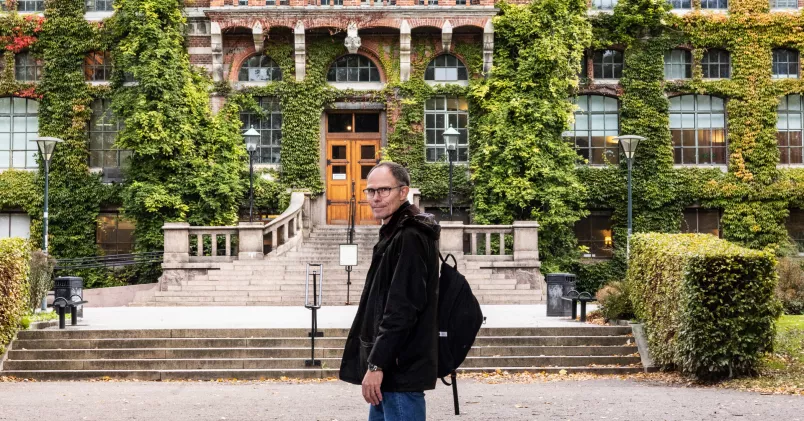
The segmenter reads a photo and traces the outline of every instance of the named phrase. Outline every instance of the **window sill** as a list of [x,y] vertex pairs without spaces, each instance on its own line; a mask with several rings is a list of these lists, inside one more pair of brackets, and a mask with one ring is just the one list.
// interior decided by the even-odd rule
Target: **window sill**
[[233,83],[234,89],[242,89],[250,87],[263,87],[271,85],[274,81],[237,81]]
[[107,86],[111,85],[111,81],[87,81],[88,84],[92,86]]
[[602,85],[618,85],[620,81],[620,79],[591,79],[591,80],[593,84]]
[[804,168],[804,164],[777,164],[776,168],[783,169],[800,169]]
[[778,76],[772,75],[771,79],[774,81],[794,80],[799,80],[800,78],[801,77],[796,75],[794,76]]
[[470,83],[466,80],[458,80],[456,81],[426,81],[426,83],[430,86],[437,86],[441,85],[454,86],[460,86],[467,87]]
[[728,171],[728,166],[721,164],[674,164],[673,167],[674,169],[685,168],[695,168],[714,169],[718,169],[725,173]]
[[349,89],[361,91],[382,90],[385,84],[382,82],[328,82],[329,85],[337,89],[344,90]]
[[729,78],[702,78],[701,80],[704,82],[715,82],[725,80],[730,80],[730,76]]
[[[453,161],[453,165],[456,166],[464,166],[468,168],[470,162],[466,161]],[[425,164],[449,164],[449,161],[445,160],[441,161],[425,161]]]
[[589,10],[588,8],[587,15],[590,16],[595,16],[603,14],[613,14],[613,9],[594,9],[590,8]]
[[[277,171],[281,169],[281,164],[277,163],[275,164],[255,163],[254,166],[255,169],[259,169],[261,170],[266,169],[277,170]],[[268,174],[263,174],[263,178],[269,179],[271,178],[265,176]]]
[[665,78],[664,80],[667,82],[683,82],[690,81],[693,79],[689,78]]
[[38,166],[37,168],[0,168],[0,173],[2,173],[9,170],[21,171],[32,172],[38,172],[39,170]]
[[113,11],[94,11],[90,12],[85,12],[84,19],[88,21],[100,21],[112,17],[114,13]]

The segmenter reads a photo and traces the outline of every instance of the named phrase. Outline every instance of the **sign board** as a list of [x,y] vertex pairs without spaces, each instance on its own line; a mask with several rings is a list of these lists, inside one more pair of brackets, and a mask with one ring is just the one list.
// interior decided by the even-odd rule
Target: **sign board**
[[342,244],[338,247],[340,247],[339,260],[341,266],[357,266],[358,260],[358,244]]
[[346,174],[344,173],[333,173],[332,175],[332,179],[335,180],[346,180]]

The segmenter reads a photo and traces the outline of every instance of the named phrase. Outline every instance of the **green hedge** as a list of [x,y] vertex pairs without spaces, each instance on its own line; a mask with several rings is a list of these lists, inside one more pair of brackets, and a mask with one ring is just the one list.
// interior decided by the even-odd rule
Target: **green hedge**
[[0,349],[4,349],[16,332],[21,318],[27,312],[28,292],[28,282],[30,251],[29,243],[20,238],[5,238],[0,240]]
[[774,295],[777,278],[775,258],[771,252],[747,249],[706,234],[663,234],[652,233],[633,235],[631,242],[631,252],[627,280],[636,315],[645,325],[650,350],[657,364],[667,369],[677,368],[683,373],[702,379],[715,379],[753,373],[761,354],[772,349],[776,318],[780,315],[780,306]]

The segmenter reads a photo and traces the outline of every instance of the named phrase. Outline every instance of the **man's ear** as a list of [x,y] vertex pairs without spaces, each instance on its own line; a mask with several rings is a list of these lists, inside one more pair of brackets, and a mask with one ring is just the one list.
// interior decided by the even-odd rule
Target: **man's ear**
[[402,186],[400,189],[400,193],[402,194],[404,199],[403,200],[407,198],[410,190],[410,187],[408,186]]

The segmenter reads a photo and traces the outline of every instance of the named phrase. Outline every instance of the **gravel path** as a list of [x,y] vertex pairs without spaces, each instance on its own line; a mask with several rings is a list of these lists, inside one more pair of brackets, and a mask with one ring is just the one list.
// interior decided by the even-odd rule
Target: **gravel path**
[[[363,420],[367,418],[367,407],[360,396],[358,387],[339,382],[308,383],[256,382],[12,382],[0,384],[0,420],[31,420],[52,419],[55,414],[71,414],[63,419],[112,421],[123,420],[326,420]],[[804,396],[763,395],[756,393],[710,388],[683,387],[610,378],[596,380],[489,384],[465,378],[460,384],[462,417],[452,415],[451,391],[442,385],[427,393],[428,420],[723,420],[727,419],[804,421]]]

